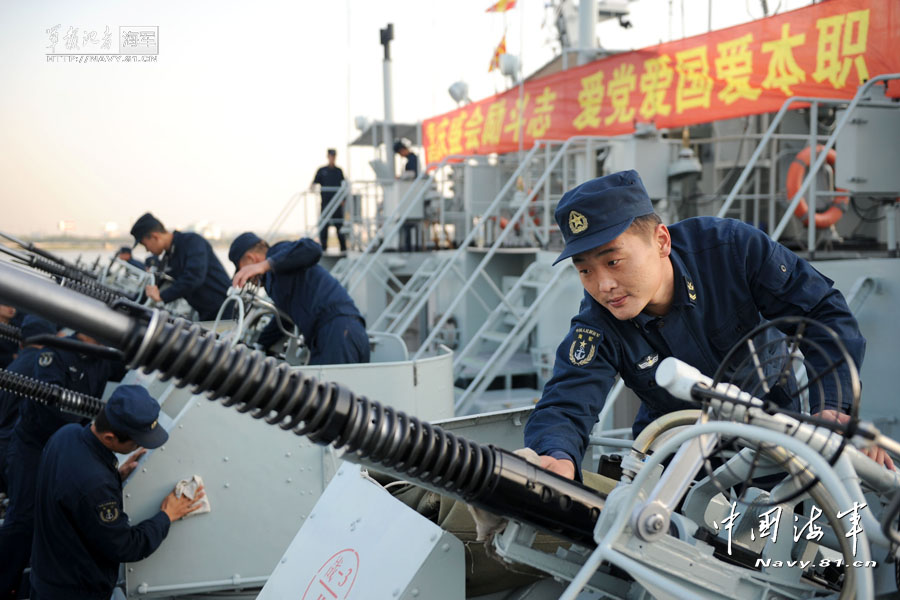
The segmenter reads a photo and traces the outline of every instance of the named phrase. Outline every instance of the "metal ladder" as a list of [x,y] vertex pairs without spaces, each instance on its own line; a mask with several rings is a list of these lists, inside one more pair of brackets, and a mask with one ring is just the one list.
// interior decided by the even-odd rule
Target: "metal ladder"
[[[575,136],[563,142],[552,140],[538,140],[520,163],[518,167],[486,210],[484,215],[431,282],[419,296],[411,310],[413,316],[419,313],[454,265],[464,257],[470,244],[482,231],[490,217],[497,215],[501,201],[511,190],[514,184],[527,169],[532,167],[536,155],[543,149],[544,167],[539,178],[533,184],[488,250],[439,319],[431,328],[428,335],[413,357],[415,361],[423,357],[456,308],[469,293],[476,280],[483,279],[499,299],[505,296],[487,273],[485,268],[529,209],[535,207],[532,202],[549,181],[550,175],[574,145],[584,142],[609,141],[607,137]],[[542,203],[537,204],[544,207],[544,214],[552,214],[549,197],[545,195]],[[551,226],[548,220],[542,225],[546,234],[543,238],[548,240]],[[394,332],[404,335],[406,328],[397,327]],[[487,303],[479,297],[483,305]]]
[[372,331],[381,331],[393,334],[395,326],[404,319],[409,309],[415,299],[429,283],[434,276],[438,273],[445,259],[437,255],[430,255],[419,267],[402,287],[384,310],[373,323],[371,327]]
[[[266,240],[272,240],[290,215],[302,200],[316,198],[319,193],[310,191],[301,191],[292,195],[285,204],[275,218],[263,237]],[[308,231],[306,235],[315,239],[322,227],[332,216],[343,201],[348,197],[351,185],[349,181],[344,180],[334,196],[321,213],[315,228]],[[336,188],[326,188],[326,191],[331,190]]]
[[[551,291],[567,272],[571,277],[572,271],[562,267],[554,268],[546,264],[533,262],[502,299],[468,343],[453,357],[454,381],[463,376],[466,369],[478,369],[475,375],[456,401],[455,406],[457,414],[464,414],[471,404],[487,387],[514,354],[537,324],[538,310]],[[494,350],[482,351],[494,345]]]
[[[350,182],[346,179],[341,182],[341,186],[337,190],[335,194],[321,212],[319,219],[314,229],[311,228],[306,234],[309,237],[315,239],[324,226],[330,221],[337,210],[349,195],[351,187]],[[326,191],[335,189],[333,188],[323,188]]]
[[[775,132],[792,105],[801,103],[810,105],[810,132],[809,136],[810,158],[810,166],[802,183],[790,201],[777,226],[771,234],[771,239],[778,241],[791,219],[797,206],[806,193],[810,190],[810,197],[815,198],[819,195],[838,194],[842,192],[817,192],[816,187],[816,176],[825,163],[828,152],[833,148],[842,129],[849,122],[856,107],[861,104],[866,96],[875,84],[900,79],[900,73],[879,75],[869,80],[858,89],[851,101],[824,98],[802,97],[793,97],[786,100],[770,124],[716,216],[723,217],[727,214],[735,200],[749,180],[765,148],[775,136]],[[830,106],[839,106],[846,104],[846,108],[821,150],[817,149],[818,136],[816,130],[819,105]],[[815,219],[809,218],[807,241],[807,249],[812,259],[816,246],[816,236]],[[774,208],[770,208],[771,216],[774,217]],[[809,203],[814,207],[815,201]],[[814,208],[809,210],[814,213]]]
[[[432,187],[436,173],[450,162],[460,160],[465,157],[453,155],[444,158],[432,168],[419,174],[413,183],[400,200],[397,205],[370,241],[360,256],[356,257],[338,280],[351,294],[367,277],[379,262],[379,258],[398,234],[413,208],[419,201],[423,200],[425,195]],[[397,292],[385,283],[385,288],[392,296]]]

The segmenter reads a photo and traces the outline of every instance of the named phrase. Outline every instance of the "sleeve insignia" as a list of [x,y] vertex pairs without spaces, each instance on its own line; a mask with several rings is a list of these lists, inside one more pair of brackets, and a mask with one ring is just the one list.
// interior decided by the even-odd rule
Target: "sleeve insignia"
[[106,502],[97,506],[98,515],[101,521],[102,522],[107,524],[116,521],[119,517],[120,512],[116,501],[109,501],[111,502]]
[[569,361],[575,366],[582,366],[586,365],[592,361],[596,353],[597,345],[601,336],[597,331],[587,328],[581,327],[577,327],[574,332],[574,338],[569,350]]
[[53,360],[53,352],[44,352],[39,355],[38,361],[38,365],[42,367],[47,367],[52,364]]

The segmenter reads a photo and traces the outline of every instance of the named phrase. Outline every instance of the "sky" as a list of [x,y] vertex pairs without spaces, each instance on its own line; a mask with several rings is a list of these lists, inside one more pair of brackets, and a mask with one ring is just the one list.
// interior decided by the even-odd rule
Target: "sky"
[[[328,147],[338,148],[338,164],[355,180],[375,179],[367,163],[374,150],[346,146],[357,134],[354,117],[383,118],[382,53],[378,29],[393,22],[392,65],[395,121],[413,123],[456,107],[446,90],[454,81],[465,80],[473,100],[505,90],[511,81],[487,70],[493,51],[506,30],[507,51],[520,57],[525,74],[533,72],[559,52],[549,6],[542,0],[522,0],[506,15],[485,12],[491,0],[340,0],[334,1],[122,0],[33,0],[0,3],[0,230],[21,236],[56,233],[59,221],[72,221],[75,235],[98,236],[112,222],[125,234],[134,220],[148,209],[172,229],[212,222],[228,235],[248,229],[265,230],[293,193],[307,188]],[[630,3],[629,30],[612,21],[599,24],[597,32],[602,47],[625,51],[708,31],[708,0],[636,0]],[[155,62],[119,63],[47,62],[51,42],[47,30],[60,24],[56,53],[66,52],[63,36],[71,28],[103,34],[108,25],[115,45],[119,26],[158,26],[159,53]],[[713,30],[763,17],[759,0],[711,0]],[[807,6],[811,0],[767,0],[771,12]]]

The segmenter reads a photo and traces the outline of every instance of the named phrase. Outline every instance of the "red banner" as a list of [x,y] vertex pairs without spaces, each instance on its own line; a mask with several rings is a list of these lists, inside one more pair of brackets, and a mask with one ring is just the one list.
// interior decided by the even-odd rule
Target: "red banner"
[[430,165],[448,155],[502,153],[519,150],[521,138],[526,150],[538,139],[564,139],[580,135],[612,136],[633,132],[637,122],[652,122],[659,128],[670,128],[778,110],[789,96],[852,98],[861,82],[880,74],[900,72],[900,3],[896,0],[831,0],[750,23],[614,56],[525,83],[522,95],[518,87],[423,122],[425,157]]

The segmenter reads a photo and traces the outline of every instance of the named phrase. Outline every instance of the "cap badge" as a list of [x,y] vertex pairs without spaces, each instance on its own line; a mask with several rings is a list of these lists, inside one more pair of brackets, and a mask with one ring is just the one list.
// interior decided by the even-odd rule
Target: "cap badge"
[[568,221],[572,234],[579,234],[587,230],[588,226],[588,222],[585,216],[574,210],[570,212]]
[[151,430],[155,429],[159,421],[155,420],[151,423],[150,427],[150,431]]
[[591,362],[596,353],[596,343],[600,337],[599,333],[591,329],[578,327],[575,331],[574,339],[570,347],[569,355],[570,361],[574,366],[584,366]]

